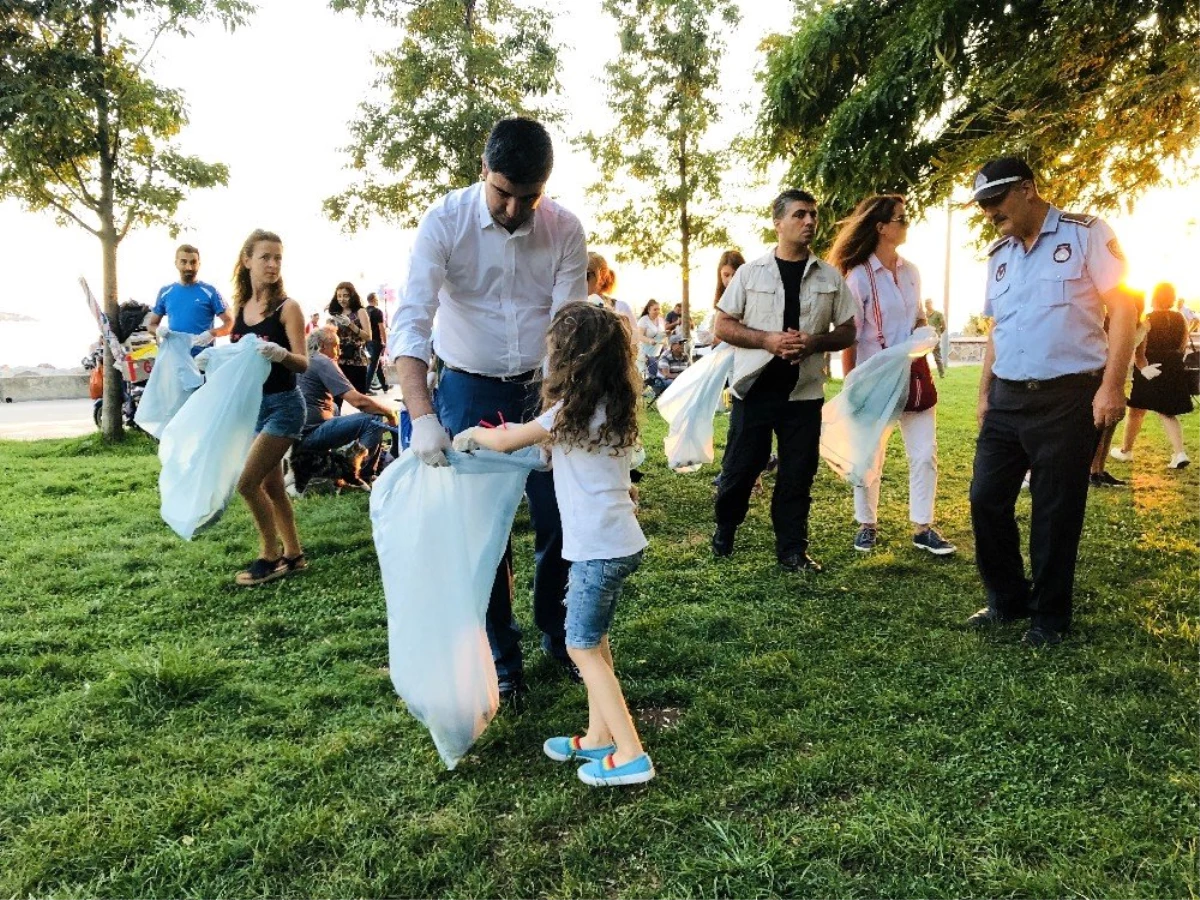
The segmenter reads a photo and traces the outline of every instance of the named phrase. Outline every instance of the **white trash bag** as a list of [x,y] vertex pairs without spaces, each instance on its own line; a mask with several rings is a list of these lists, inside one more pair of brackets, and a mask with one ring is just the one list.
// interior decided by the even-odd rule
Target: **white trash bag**
[[193,392],[201,386],[204,380],[191,354],[192,335],[180,332],[169,332],[160,343],[156,360],[135,415],[135,422],[142,430],[156,438],[161,439],[163,430]]
[[392,684],[413,715],[428,729],[445,766],[453,770],[494,717],[499,705],[498,683],[486,632],[485,617],[492,586],[530,470],[545,468],[538,446],[508,455],[484,450],[469,454],[447,451],[450,467],[435,468],[422,463],[411,450],[405,452],[376,479],[370,497],[370,513],[388,611],[389,664]]
[[885,430],[897,421],[907,402],[911,363],[937,345],[938,335],[932,327],[925,326],[916,330],[905,342],[884,349],[853,369],[846,378],[841,392],[823,406],[820,451],[822,457],[838,475],[854,486],[863,486],[878,454],[883,452],[882,439]]
[[261,340],[251,333],[236,343],[209,349],[205,383],[192,394],[163,430],[158,454],[162,467],[159,479],[162,519],[182,538],[189,541],[196,532],[217,522],[231,498],[248,456],[263,395],[262,386],[270,372],[270,362],[257,351]]
[[678,375],[657,400],[656,407],[670,428],[663,442],[669,468],[682,473],[697,471],[701,465],[714,461],[713,432],[714,418],[734,362],[734,347],[724,344],[691,365]]

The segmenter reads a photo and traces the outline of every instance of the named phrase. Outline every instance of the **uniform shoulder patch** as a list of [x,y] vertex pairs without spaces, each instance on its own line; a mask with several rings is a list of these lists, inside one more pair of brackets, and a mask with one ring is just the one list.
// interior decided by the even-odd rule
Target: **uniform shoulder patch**
[[995,241],[990,245],[988,247],[985,254],[990,257],[1008,242],[1009,238],[1004,237]]
[[1100,218],[1094,214],[1062,212],[1060,216],[1060,221],[1062,221],[1086,227],[1090,227]]

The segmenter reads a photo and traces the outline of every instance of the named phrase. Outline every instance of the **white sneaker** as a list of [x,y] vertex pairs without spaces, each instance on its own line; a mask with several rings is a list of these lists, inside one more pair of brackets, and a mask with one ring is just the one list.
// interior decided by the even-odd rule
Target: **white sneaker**
[[1167,467],[1170,469],[1182,469],[1186,467],[1190,464],[1190,460],[1186,453],[1181,452],[1173,455],[1170,460]]
[[1127,452],[1113,446],[1110,451],[1110,456],[1118,461],[1129,462],[1134,458],[1132,452]]

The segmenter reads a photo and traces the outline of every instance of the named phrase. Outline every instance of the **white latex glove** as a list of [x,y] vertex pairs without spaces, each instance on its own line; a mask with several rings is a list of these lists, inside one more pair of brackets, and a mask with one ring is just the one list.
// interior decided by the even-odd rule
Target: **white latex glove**
[[276,343],[268,341],[264,341],[259,344],[257,349],[259,353],[267,358],[274,363],[280,363],[288,356],[288,351],[280,345]]
[[423,463],[436,467],[444,467],[449,465],[444,452],[451,448],[451,440],[434,412],[415,419],[412,424],[410,447]]
[[1153,379],[1161,375],[1161,364],[1157,363],[1153,363],[1141,368],[1140,371],[1141,375],[1148,381]]
[[212,344],[215,338],[210,330],[206,330],[197,335],[193,336],[191,343],[192,347],[206,347]]
[[211,347],[201,352],[194,358],[194,362],[198,370],[202,373],[206,371],[207,366],[211,352]]
[[165,325],[159,325],[156,330],[157,339],[161,342],[165,340],[167,336],[171,333],[170,329]]
[[470,453],[483,448],[474,437],[476,429],[472,427],[461,432],[454,437],[452,444],[453,449],[459,452]]

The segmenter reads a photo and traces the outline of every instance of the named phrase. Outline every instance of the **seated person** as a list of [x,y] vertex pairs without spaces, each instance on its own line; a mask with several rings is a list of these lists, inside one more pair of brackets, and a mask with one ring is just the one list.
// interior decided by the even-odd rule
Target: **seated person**
[[658,374],[669,383],[675,379],[690,363],[687,352],[687,343],[681,334],[675,334],[670,339],[669,346],[659,358],[658,363]]
[[675,334],[670,338],[669,347],[657,358],[654,373],[646,379],[646,385],[652,389],[655,398],[662,394],[670,384],[689,365],[689,361],[684,338],[679,334]]
[[[397,412],[381,402],[356,390],[345,376],[337,362],[340,351],[340,342],[335,328],[324,326],[314,330],[308,337],[309,369],[298,378],[298,385],[306,402],[306,422],[296,449],[298,453],[317,453],[334,449],[358,441],[368,452],[360,473],[369,481],[377,474],[382,432],[389,426],[393,428],[397,425]],[[342,401],[348,402],[361,412],[348,415],[337,415],[335,410]]]

